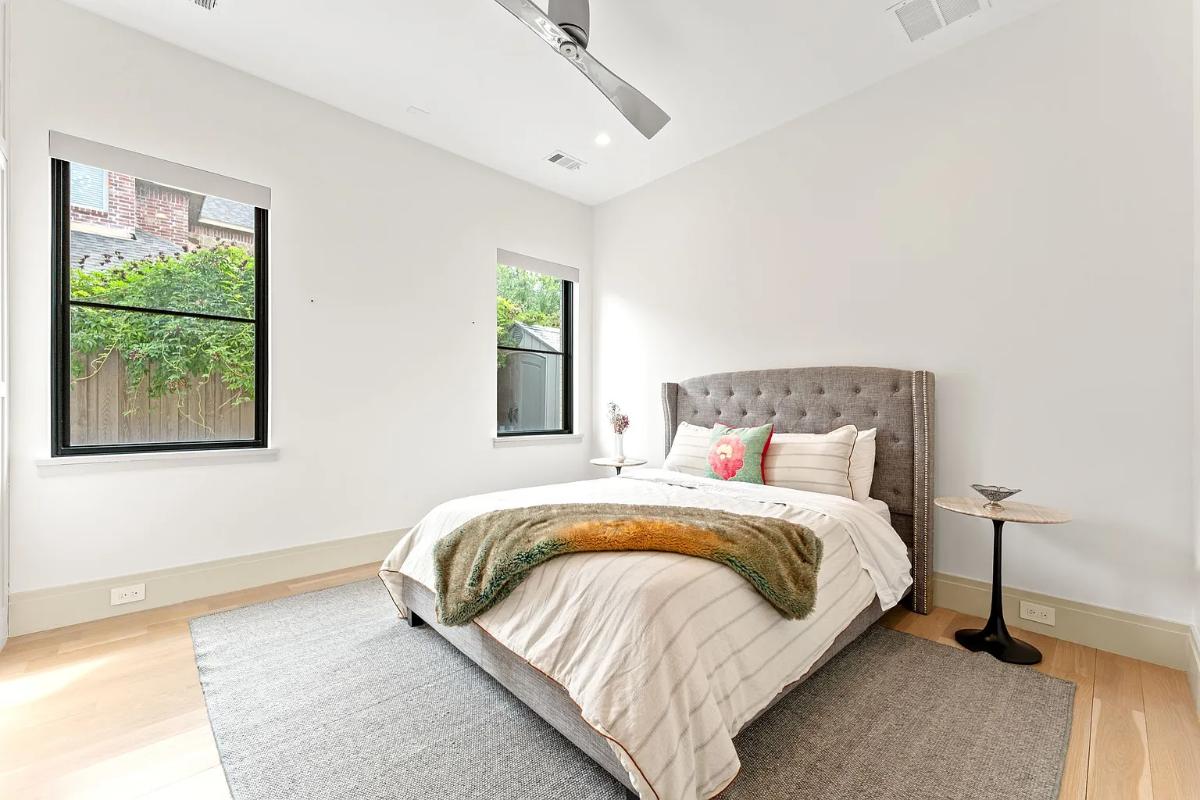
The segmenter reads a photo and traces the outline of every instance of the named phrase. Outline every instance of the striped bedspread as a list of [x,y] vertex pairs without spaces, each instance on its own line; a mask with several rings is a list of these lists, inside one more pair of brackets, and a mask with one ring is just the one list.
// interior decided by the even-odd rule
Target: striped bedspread
[[877,515],[854,500],[773,487],[727,483],[656,470],[643,470],[617,478],[524,489],[459,499],[438,506],[402,539],[382,566],[385,580],[399,604],[399,580],[413,579],[430,588],[435,585],[433,549],[439,540],[469,520],[489,511],[550,503],[613,503],[701,507],[787,520],[808,527],[822,540],[824,552],[814,611],[804,620],[787,620],[740,576],[721,564],[673,552],[608,552],[567,554],[541,566],[509,596],[474,620],[496,639],[562,685],[581,708],[584,719],[609,740],[642,798],[670,800],[712,797],[734,780],[741,765],[731,739],[787,685],[802,676],[847,626],[877,595],[885,610],[897,602],[911,582],[906,550],[898,535]]

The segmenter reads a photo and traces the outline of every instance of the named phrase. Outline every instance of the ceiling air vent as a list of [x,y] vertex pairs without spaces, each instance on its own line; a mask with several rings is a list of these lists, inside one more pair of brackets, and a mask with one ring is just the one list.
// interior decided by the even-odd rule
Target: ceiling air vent
[[916,42],[941,29],[968,17],[992,5],[991,0],[910,0],[893,6],[888,11],[893,11],[911,42]]
[[981,10],[980,0],[937,0],[938,7],[947,26]]
[[579,171],[584,165],[583,161],[562,151],[557,151],[547,157],[546,161],[570,171]]
[[915,42],[944,27],[942,21],[934,7],[932,0],[915,0],[896,9],[896,15],[908,36],[911,42]]
[[212,10],[215,6],[218,0],[195,0],[195,4],[204,8],[208,10]]

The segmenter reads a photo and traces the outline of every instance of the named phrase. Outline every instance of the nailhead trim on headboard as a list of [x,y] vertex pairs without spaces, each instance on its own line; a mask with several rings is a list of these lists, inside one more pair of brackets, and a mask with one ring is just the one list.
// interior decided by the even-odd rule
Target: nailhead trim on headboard
[[[920,486],[914,486],[914,575],[913,608],[920,613],[928,613],[928,590],[929,552],[931,512],[930,461],[930,433],[929,384],[930,372],[913,372],[913,390],[914,418],[919,414],[922,421],[920,435],[920,449],[914,447],[914,482],[920,479]],[[920,375],[920,390],[916,383]],[[920,544],[920,553],[917,552],[916,544]],[[920,408],[916,407],[920,397]]]

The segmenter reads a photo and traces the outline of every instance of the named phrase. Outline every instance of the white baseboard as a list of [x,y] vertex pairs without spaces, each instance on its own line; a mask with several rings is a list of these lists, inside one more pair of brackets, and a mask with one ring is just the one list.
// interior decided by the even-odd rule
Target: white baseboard
[[[383,560],[399,538],[403,531],[387,531],[375,534],[323,542],[275,551],[72,585],[15,593],[10,596],[10,633],[15,636],[161,607],[187,601]],[[110,603],[110,588],[144,582],[146,589],[146,600],[113,607]]]
[[[403,532],[390,531],[280,550],[80,584],[11,594],[7,621],[0,614],[0,648],[8,634],[14,636],[141,611],[382,560]],[[1186,671],[1200,712],[1200,628],[1128,613],[1016,589],[1004,589],[1005,614],[1009,625]],[[974,616],[986,616],[990,602],[990,584],[963,577],[937,573],[933,574],[933,603],[938,606]],[[1056,626],[1048,626],[1019,618],[1019,602],[1023,599],[1056,607]],[[110,588],[135,583],[146,584],[146,600],[114,607],[110,605]]]
[[[1005,588],[1003,593],[1004,611],[1007,624],[1056,638],[1139,659],[1183,671],[1193,669],[1194,649],[1193,629],[1189,625],[1095,606],[1018,589]],[[933,576],[933,605],[970,615],[986,617],[990,609],[991,583],[936,572]],[[1056,626],[1051,626],[1019,618],[1019,604],[1022,599],[1056,608]]]

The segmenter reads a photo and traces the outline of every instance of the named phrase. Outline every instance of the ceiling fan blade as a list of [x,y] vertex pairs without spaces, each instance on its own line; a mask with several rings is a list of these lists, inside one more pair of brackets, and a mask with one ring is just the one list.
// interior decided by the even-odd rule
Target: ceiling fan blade
[[[592,56],[530,0],[496,0],[499,4],[509,11],[583,73],[647,139],[653,138],[670,120],[670,116],[644,95],[615,74]],[[564,44],[570,45],[564,53]]]
[[578,68],[647,139],[653,138],[671,119],[669,115],[647,97],[607,68],[586,50],[581,48],[576,59],[567,59]]
[[505,8],[556,50],[560,50],[564,42],[574,42],[557,24],[550,20],[546,13],[528,0],[496,0],[499,4]]

